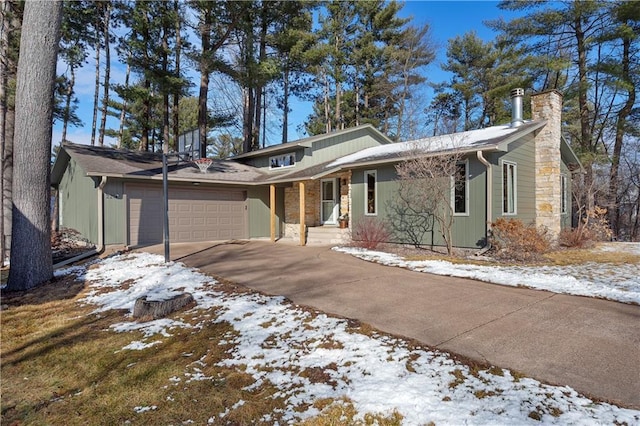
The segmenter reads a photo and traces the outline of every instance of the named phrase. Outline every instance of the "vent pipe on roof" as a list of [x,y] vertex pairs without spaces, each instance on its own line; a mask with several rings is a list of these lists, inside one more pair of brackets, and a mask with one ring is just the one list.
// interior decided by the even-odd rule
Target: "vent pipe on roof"
[[512,116],[511,127],[517,127],[524,124],[523,115],[523,103],[524,89],[520,88],[515,89],[511,90]]

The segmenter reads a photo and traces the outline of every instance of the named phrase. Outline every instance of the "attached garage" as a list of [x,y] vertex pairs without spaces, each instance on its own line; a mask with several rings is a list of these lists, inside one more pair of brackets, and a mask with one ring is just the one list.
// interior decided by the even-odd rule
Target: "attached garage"
[[[247,207],[246,192],[241,190],[200,187],[183,187],[169,186],[169,235],[171,242],[196,242],[248,238]],[[161,243],[163,239],[163,199],[162,186],[155,184],[125,184],[128,224],[128,244],[132,246]]]

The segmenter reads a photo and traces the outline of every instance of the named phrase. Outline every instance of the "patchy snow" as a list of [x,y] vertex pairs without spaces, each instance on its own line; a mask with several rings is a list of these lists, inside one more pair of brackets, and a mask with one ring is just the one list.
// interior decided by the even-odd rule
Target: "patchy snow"
[[[459,264],[441,260],[409,261],[395,254],[350,247],[334,247],[336,251],[347,253],[362,259],[390,266],[395,266],[426,273],[476,279],[482,281],[511,286],[522,286],[559,293],[603,298],[621,302],[640,304],[640,264],[618,264],[614,265],[591,262],[577,265],[561,266],[494,266]],[[640,254],[640,243],[610,243],[599,246],[598,250],[609,251],[617,251]]]
[[[540,424],[536,416],[545,424],[626,423],[639,424],[640,412],[593,401],[578,394],[572,388],[546,385],[533,379],[513,377],[508,370],[497,368],[486,371],[474,372],[445,353],[419,348],[412,348],[403,340],[381,335],[365,336],[350,329],[348,321],[310,312],[289,303],[282,297],[272,297],[254,293],[227,293],[217,290],[215,280],[179,263],[162,264],[162,257],[145,254],[129,254],[111,257],[95,263],[84,275],[90,290],[83,303],[95,305],[95,312],[127,308],[130,316],[136,297],[171,297],[180,291],[190,292],[199,304],[190,311],[201,319],[201,327],[210,321],[230,323],[234,330],[220,337],[224,345],[232,345],[222,365],[241,368],[256,379],[247,389],[252,389],[267,381],[279,390],[273,397],[283,399],[285,408],[255,421],[269,422],[281,418],[284,423],[294,423],[322,413],[310,403],[321,398],[349,398],[361,417],[368,412],[389,415],[395,411],[402,414],[404,424]],[[112,329],[123,332],[144,330],[145,337],[135,345],[170,340],[170,329],[188,325],[178,320],[155,320],[143,328],[137,323],[115,325]],[[200,373],[208,361],[206,356],[185,365],[184,382],[178,377],[167,377],[167,386],[179,389],[192,380],[216,380]],[[219,413],[211,413],[208,423],[216,423],[245,401],[239,401]],[[136,407],[136,412],[161,408],[171,400],[149,407]]]
[[522,129],[508,125],[501,125],[481,129],[420,139],[416,140],[382,145],[364,149],[355,153],[347,155],[338,159],[327,165],[327,169],[364,160],[395,155],[402,156],[415,151],[421,151],[425,153],[430,153],[451,150],[459,150],[480,145],[493,139],[505,136]]

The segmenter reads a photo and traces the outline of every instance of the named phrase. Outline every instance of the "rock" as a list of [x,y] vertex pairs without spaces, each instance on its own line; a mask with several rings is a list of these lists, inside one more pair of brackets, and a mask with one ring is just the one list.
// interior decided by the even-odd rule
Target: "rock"
[[137,319],[141,318],[146,319],[156,319],[165,317],[171,313],[179,310],[188,305],[195,304],[192,294],[188,293],[184,293],[167,300],[157,301],[147,301],[146,296],[137,299],[134,305],[133,316]]

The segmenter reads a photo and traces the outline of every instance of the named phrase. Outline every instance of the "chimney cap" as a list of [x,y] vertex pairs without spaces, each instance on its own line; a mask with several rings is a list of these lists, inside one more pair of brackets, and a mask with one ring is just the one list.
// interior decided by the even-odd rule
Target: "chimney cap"
[[511,90],[511,98],[519,96],[524,96],[524,89],[522,88],[515,88]]
[[512,115],[511,123],[510,127],[517,127],[524,124],[523,115],[523,104],[524,89],[520,88],[516,88],[511,91]]

